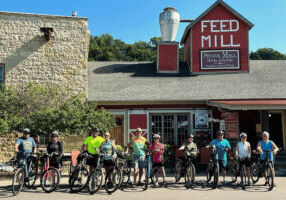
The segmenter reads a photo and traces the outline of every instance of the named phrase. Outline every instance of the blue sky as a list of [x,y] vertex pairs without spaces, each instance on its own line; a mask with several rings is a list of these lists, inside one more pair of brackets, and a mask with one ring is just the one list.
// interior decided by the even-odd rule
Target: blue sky
[[[105,33],[109,33],[115,38],[120,39],[128,43],[136,41],[147,41],[154,36],[160,36],[159,19],[159,13],[162,12],[163,8],[169,6],[175,7],[181,15],[181,19],[193,19],[197,17],[209,7],[216,0],[80,0],[50,0],[46,1],[34,0],[11,0],[7,1],[1,1],[0,11],[19,12],[43,14],[62,15],[67,16],[71,15],[72,10],[76,10],[79,17],[89,17],[89,28],[92,35],[99,35]],[[254,51],[258,48],[269,47],[286,54],[286,0],[225,0],[225,2],[235,9],[255,25],[251,30],[249,35],[250,43],[250,50]],[[179,41],[184,31],[186,24],[180,24],[177,36],[177,41]]]

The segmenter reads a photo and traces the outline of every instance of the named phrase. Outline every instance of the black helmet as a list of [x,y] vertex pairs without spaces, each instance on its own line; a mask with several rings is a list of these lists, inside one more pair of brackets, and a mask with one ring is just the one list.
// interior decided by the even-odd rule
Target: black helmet
[[217,135],[224,135],[224,131],[220,130],[218,130],[217,133]]
[[25,128],[21,131],[25,134],[30,134],[30,129],[29,128]]
[[92,132],[100,132],[100,130],[99,129],[95,127],[95,128],[92,129]]
[[57,131],[53,131],[51,135],[51,137],[58,137],[59,135]]

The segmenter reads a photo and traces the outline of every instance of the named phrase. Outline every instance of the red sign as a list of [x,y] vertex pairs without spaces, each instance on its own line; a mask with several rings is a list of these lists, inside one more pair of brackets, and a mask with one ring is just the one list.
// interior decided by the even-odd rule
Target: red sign
[[224,112],[225,126],[225,137],[230,139],[234,139],[238,138],[239,133],[238,118],[238,112],[226,112],[225,114]]

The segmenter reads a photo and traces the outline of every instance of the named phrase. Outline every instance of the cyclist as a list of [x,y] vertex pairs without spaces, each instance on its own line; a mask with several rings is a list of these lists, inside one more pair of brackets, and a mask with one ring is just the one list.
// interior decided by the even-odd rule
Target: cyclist
[[115,143],[113,139],[112,141],[110,138],[110,133],[108,132],[104,133],[105,141],[101,143],[100,150],[100,152],[104,154],[103,157],[103,165],[105,169],[106,173],[115,165],[114,159],[113,159],[116,155],[115,156],[114,152],[116,149]]
[[154,140],[152,144],[151,145],[150,149],[152,153],[152,166],[155,170],[154,169],[154,174],[156,179],[154,184],[157,186],[159,185],[158,180],[158,169],[160,169],[162,175],[163,181],[163,185],[165,185],[165,176],[166,176],[163,162],[164,146],[161,142],[160,144],[160,135],[158,134],[154,134],[153,138]]
[[141,135],[142,134],[142,130],[141,128],[137,128],[136,131],[135,136],[132,137],[128,146],[133,148],[133,158],[134,176],[134,185],[136,185],[136,183],[138,172],[138,167],[139,169],[139,180],[137,185],[141,186],[141,179],[143,172],[144,167],[145,169],[145,161],[144,163],[145,158],[145,154],[144,150],[145,144],[149,145],[146,142],[146,138]]
[[179,149],[180,151],[185,150],[186,147],[189,152],[190,150],[190,152],[195,158],[197,155],[198,151],[196,143],[193,142],[194,136],[193,134],[189,134],[187,140]]
[[36,144],[33,138],[28,136],[30,135],[30,129],[26,128],[24,128],[22,132],[23,132],[23,137],[19,138],[17,138],[15,144],[14,149],[15,147],[15,151],[17,154],[17,160],[20,161],[23,159],[28,158],[29,158],[31,153],[36,153]]
[[51,140],[48,144],[47,149],[48,154],[50,154],[54,153],[53,157],[50,160],[50,165],[56,168],[60,169],[62,164],[62,159],[63,147],[61,142],[59,141],[58,140],[58,136],[59,136],[57,131],[53,131],[51,135]]
[[225,178],[226,174],[227,156],[227,151],[231,148],[230,144],[228,140],[223,138],[224,136],[224,132],[220,130],[218,131],[217,132],[217,139],[212,140],[210,144],[211,146],[215,146],[217,148],[218,152],[218,159],[220,167],[222,170],[223,181],[221,182],[224,184],[226,183]]
[[239,165],[245,164],[247,173],[248,181],[248,185],[251,185],[250,178],[250,161],[251,151],[251,147],[249,142],[247,142],[247,134],[243,132],[240,135],[240,137],[241,141],[237,143],[236,148],[236,150],[235,155],[238,156],[239,160]]
[[98,128],[94,128],[91,133],[91,136],[87,137],[84,141],[81,149],[83,153],[87,148],[87,152],[91,155],[87,160],[87,165],[89,165],[89,172],[92,173],[92,172],[96,166],[98,157],[98,151],[95,149],[98,149],[100,147],[101,143],[105,141],[101,136],[97,136],[99,135],[99,130]]
[[[271,151],[269,155],[270,156],[269,159],[272,163],[273,165],[273,154],[276,155],[279,150],[279,149],[275,143],[273,141],[269,140],[269,133],[266,131],[265,130],[262,134],[262,140],[259,141],[257,147],[258,152],[259,150],[260,156],[260,161],[263,166],[267,162],[266,157],[268,152],[264,152],[267,150],[273,150],[273,152]],[[266,175],[266,170],[264,173],[266,180],[267,173]],[[273,169],[273,176],[275,176],[275,173]],[[276,185],[277,184],[272,185],[275,187]],[[266,183],[264,184],[267,184],[267,180]]]

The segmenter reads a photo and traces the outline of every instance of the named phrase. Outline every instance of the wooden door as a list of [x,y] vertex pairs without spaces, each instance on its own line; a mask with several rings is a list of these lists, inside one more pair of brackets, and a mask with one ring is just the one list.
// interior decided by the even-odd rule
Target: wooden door
[[112,128],[111,132],[110,130],[111,138],[111,139],[115,139],[116,146],[118,144],[123,146],[124,144],[124,116],[122,115],[116,115],[116,126]]

